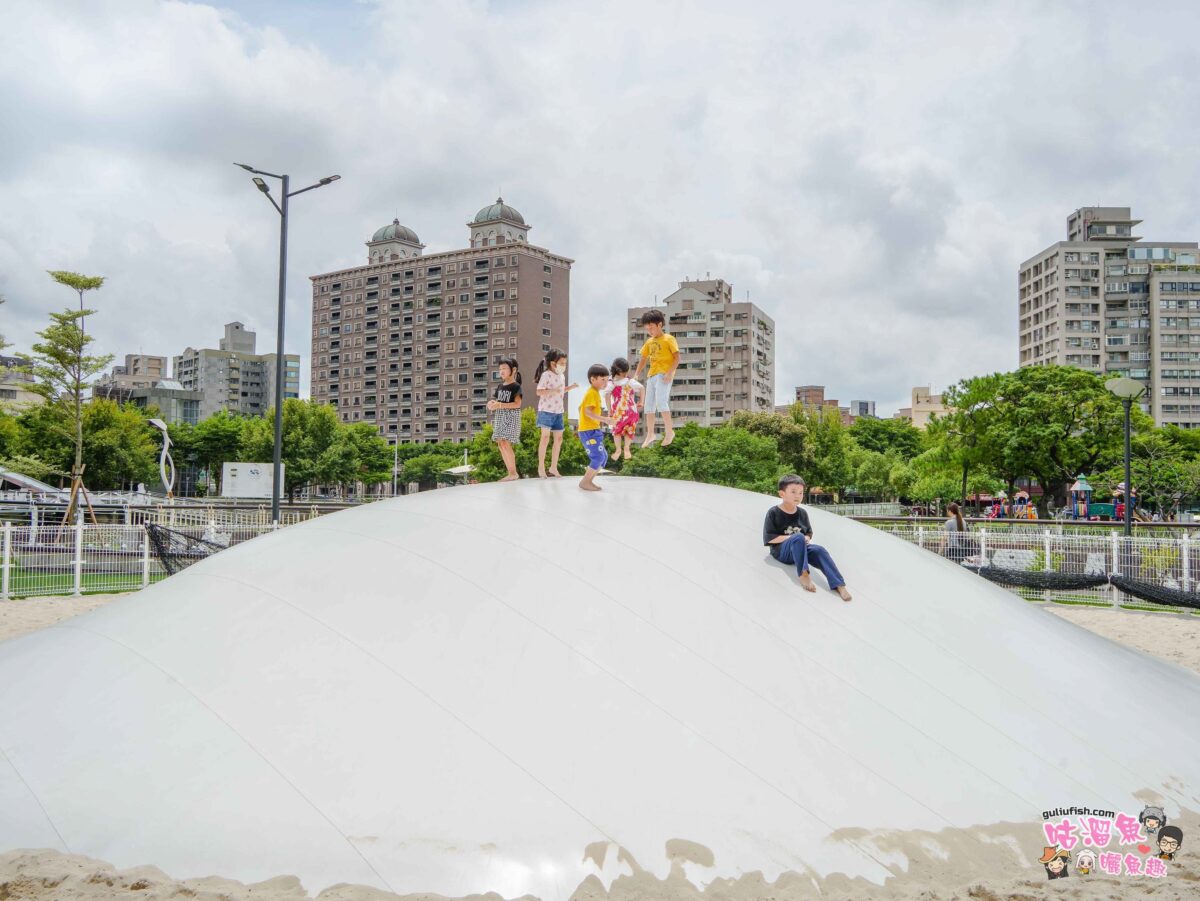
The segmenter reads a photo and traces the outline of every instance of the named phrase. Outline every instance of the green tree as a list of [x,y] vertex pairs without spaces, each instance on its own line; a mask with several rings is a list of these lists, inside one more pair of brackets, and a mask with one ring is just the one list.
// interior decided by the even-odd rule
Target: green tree
[[781,467],[775,439],[728,426],[703,429],[683,450],[684,463],[694,480],[768,493],[775,491]]
[[[1141,508],[1169,511],[1175,506],[1175,494],[1185,494],[1190,488],[1188,451],[1178,443],[1173,433],[1164,429],[1157,429],[1132,436],[1131,445],[1131,481],[1138,494]],[[1094,478],[1093,483],[1098,488],[1102,485],[1113,487],[1124,481],[1123,460]]]
[[[1034,476],[1044,493],[1038,503],[1043,515],[1050,497],[1059,506],[1065,504],[1067,488],[1079,473],[1090,473],[1106,467],[1123,454],[1123,408],[1121,402],[1106,389],[1100,375],[1072,367],[1036,366],[1022,368],[1004,375],[1000,390],[1003,401],[998,407],[1000,414],[988,438],[996,456],[992,469],[1006,477],[1014,473]],[[1132,418],[1137,431],[1150,428],[1152,420],[1135,405]]]
[[786,414],[769,412],[736,411],[727,422],[727,426],[744,430],[752,434],[770,438],[775,441],[781,464],[791,472],[806,473],[811,471],[814,460],[814,449],[810,440],[809,431],[803,419],[803,407],[797,405]]
[[833,408],[801,409],[793,407],[794,414],[805,427],[812,450],[812,461],[807,470],[799,473],[814,488],[820,488],[836,497],[840,496],[853,480],[854,474],[850,456],[854,446],[847,427],[842,423],[840,411]]
[[32,346],[33,356],[32,370],[37,380],[35,390],[45,398],[47,406],[56,407],[64,413],[63,419],[71,425],[68,435],[74,439],[74,462],[73,473],[79,473],[83,462],[83,415],[84,393],[88,380],[102,371],[112,359],[111,355],[90,355],[87,350],[93,339],[84,333],[81,323],[88,310],[76,312],[68,310],[61,313],[51,313],[51,325],[37,334],[42,340]]
[[439,483],[449,483],[455,481],[457,477],[446,474],[445,470],[460,464],[461,457],[448,450],[436,451],[409,457],[403,464],[402,477],[405,483],[416,482],[422,491],[434,487]]
[[384,437],[379,434],[375,426],[367,423],[355,423],[343,429],[344,440],[352,446],[355,456],[355,468],[353,480],[369,486],[391,481],[394,456],[392,448]]
[[895,450],[903,460],[912,459],[922,452],[924,442],[922,432],[905,419],[879,419],[871,417],[859,417],[849,428],[849,433],[859,447],[882,454]]
[[[250,421],[239,417],[225,410],[222,410],[200,422],[184,438],[189,459],[208,474],[207,482],[214,494],[219,494],[223,463],[232,462],[239,460],[239,452],[244,442],[244,434]],[[261,462],[256,457],[249,457],[248,461]],[[264,458],[269,461],[271,456]]]
[[159,482],[157,462],[161,442],[142,412],[132,407],[123,407],[111,400],[95,399],[83,408],[85,483],[91,490],[112,490],[142,482],[150,486]]

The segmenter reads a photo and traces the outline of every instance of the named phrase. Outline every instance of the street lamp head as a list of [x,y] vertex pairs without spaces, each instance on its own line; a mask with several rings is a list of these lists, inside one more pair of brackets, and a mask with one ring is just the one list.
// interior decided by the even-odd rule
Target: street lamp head
[[236,163],[235,161],[234,165],[242,168],[247,171],[253,172],[255,171],[252,166],[242,163]]
[[1145,385],[1133,379],[1125,377],[1118,377],[1105,382],[1106,389],[1122,400],[1134,401],[1141,397],[1146,391]]
[[261,177],[254,177],[252,180],[258,189],[265,194],[269,194],[270,188]]
[[319,183],[322,185],[327,185],[335,181],[340,180],[341,176],[339,175],[333,175],[319,179]]

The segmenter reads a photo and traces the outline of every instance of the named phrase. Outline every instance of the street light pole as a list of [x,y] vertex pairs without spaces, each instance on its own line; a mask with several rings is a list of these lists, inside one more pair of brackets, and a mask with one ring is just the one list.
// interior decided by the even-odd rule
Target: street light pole
[[290,176],[285,173],[282,177],[281,202],[279,208],[281,219],[277,325],[275,407],[274,426],[272,501],[272,522],[278,525],[280,521],[282,450],[282,416],[285,372],[284,349],[286,277],[289,197]]
[[1124,410],[1124,491],[1124,536],[1128,539],[1131,535],[1132,513],[1131,456],[1131,409],[1133,402],[1139,399],[1145,392],[1145,386],[1135,380],[1125,377],[1119,377],[1106,381],[1105,387],[1122,401]]
[[272,522],[278,526],[280,518],[281,474],[282,464],[282,415],[285,375],[284,342],[288,224],[289,197],[327,185],[341,178],[338,174],[319,179],[317,183],[296,191],[290,191],[290,176],[286,174],[281,175],[258,170],[246,164],[233,163],[237,166],[258,176],[267,176],[281,181],[281,202],[277,203],[271,195],[269,186],[259,177],[252,179],[255,185],[275,207],[281,218],[278,288],[275,406],[273,463],[272,508]]

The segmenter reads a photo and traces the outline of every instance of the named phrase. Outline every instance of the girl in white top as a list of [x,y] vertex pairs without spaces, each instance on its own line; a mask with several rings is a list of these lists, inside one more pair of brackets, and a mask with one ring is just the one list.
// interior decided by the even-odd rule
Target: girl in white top
[[538,397],[537,424],[541,430],[538,453],[538,470],[540,478],[546,478],[545,456],[547,447],[553,434],[553,446],[549,474],[559,478],[558,465],[564,430],[564,402],[566,392],[579,386],[574,384],[567,386],[565,380],[567,358],[565,352],[553,347],[535,371],[536,392]]

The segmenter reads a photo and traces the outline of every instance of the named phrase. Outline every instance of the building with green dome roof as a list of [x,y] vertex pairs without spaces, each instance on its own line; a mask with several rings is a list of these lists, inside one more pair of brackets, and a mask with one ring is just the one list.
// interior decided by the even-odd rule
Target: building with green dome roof
[[[392,443],[466,442],[490,420],[486,404],[499,381],[494,362],[499,355],[515,355],[529,385],[537,365],[551,347],[569,351],[569,300],[571,259],[527,242],[530,226],[521,213],[499,197],[469,220],[469,245],[428,254],[415,231],[394,219],[370,235],[367,264],[312,276],[312,400],[334,406],[341,421],[369,423]],[[526,406],[536,406],[537,394],[531,387],[524,400]]]

